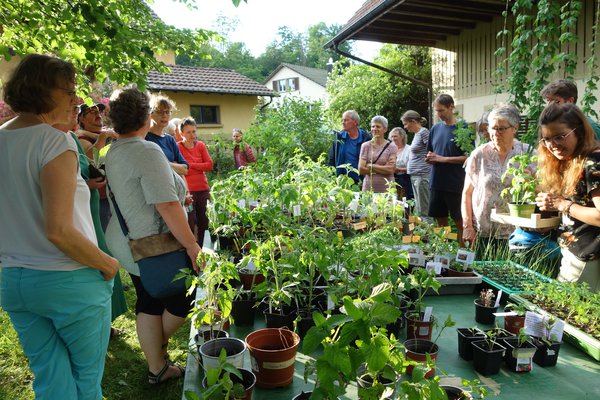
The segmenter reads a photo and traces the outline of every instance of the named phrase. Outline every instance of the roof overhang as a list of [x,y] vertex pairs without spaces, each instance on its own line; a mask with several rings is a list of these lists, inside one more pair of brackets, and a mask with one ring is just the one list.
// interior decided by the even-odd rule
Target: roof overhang
[[446,41],[450,36],[459,35],[464,29],[473,29],[478,22],[491,22],[494,17],[502,15],[507,6],[506,0],[450,0],[446,1],[434,0],[368,0],[363,5],[338,34],[324,46],[328,48],[336,47],[341,43],[348,40],[360,40],[384,43],[412,45],[434,47],[440,42]]

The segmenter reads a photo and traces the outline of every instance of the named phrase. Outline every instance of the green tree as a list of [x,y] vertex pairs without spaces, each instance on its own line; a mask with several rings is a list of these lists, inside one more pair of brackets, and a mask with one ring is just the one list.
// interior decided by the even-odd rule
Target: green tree
[[[371,116],[382,115],[388,118],[390,129],[395,126],[401,126],[401,116],[406,110],[411,109],[418,111],[421,115],[427,116],[428,105],[427,90],[423,87],[388,73],[363,64],[352,64],[347,67],[340,63],[336,63],[327,85],[330,101],[327,116],[330,121],[339,121],[343,112],[349,109],[355,109],[362,118],[361,126],[367,129]],[[414,46],[398,46],[389,44],[382,47],[374,62],[393,71],[398,71],[404,74],[426,82],[431,82],[431,57],[428,49]]]
[[[108,76],[114,82],[123,84],[133,82],[144,88],[149,70],[167,71],[166,66],[155,58],[156,52],[165,53],[170,50],[178,54],[193,54],[201,51],[200,46],[215,36],[211,31],[180,29],[167,25],[157,17],[143,0],[106,0],[102,1],[80,0],[0,0],[0,25],[2,32],[0,39],[0,53],[7,61],[15,54],[20,55],[32,53],[51,53],[73,62],[77,69],[81,91],[86,94],[91,88],[90,81],[104,81]],[[191,8],[195,7],[195,0],[178,0]],[[237,6],[241,0],[230,0]]]
[[[330,58],[335,62],[340,60],[341,56],[336,53],[324,48],[325,43],[332,39],[341,30],[342,26],[336,24],[329,26],[322,22],[318,23],[318,24],[310,26],[308,30],[307,53],[306,65],[310,67],[319,68],[325,68]],[[352,49],[352,44],[346,41],[340,45],[340,49],[346,52],[350,52]]]

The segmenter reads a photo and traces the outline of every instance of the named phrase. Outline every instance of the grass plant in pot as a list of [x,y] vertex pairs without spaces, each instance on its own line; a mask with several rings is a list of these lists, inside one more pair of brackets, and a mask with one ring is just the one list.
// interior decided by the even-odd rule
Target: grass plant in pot
[[[218,365],[214,368],[206,371],[205,377],[202,382],[201,398],[205,400],[251,400],[253,391],[256,381],[256,376],[250,371],[243,369],[239,369],[235,366],[227,362],[226,351],[223,349],[220,353],[218,359]],[[190,395],[190,393],[186,393],[186,398],[191,400],[196,395]]]
[[501,329],[498,328],[487,331],[484,340],[476,341],[472,342],[473,350],[474,369],[478,372],[485,376],[496,374],[499,372],[505,351],[505,347],[498,343],[498,335]]
[[425,306],[423,299],[427,291],[431,289],[437,293],[438,289],[441,287],[441,283],[435,278],[435,273],[422,268],[413,268],[413,272],[405,277],[404,286],[405,290],[409,291],[413,288],[416,292],[416,299],[413,300],[411,309],[406,314],[406,339],[420,339],[431,340],[432,334],[432,330],[435,320],[432,314],[428,321],[424,321],[425,311]]
[[[449,327],[455,326],[455,321],[453,321],[451,315],[448,315],[435,340],[431,341],[422,339],[409,339],[404,342],[405,352],[407,360],[430,364],[431,362],[435,362],[439,350],[439,346],[436,343],[444,330]],[[424,378],[432,378],[435,374],[435,369],[431,367],[425,374]],[[407,365],[406,373],[412,376],[414,365]]]
[[495,317],[494,313],[496,313],[498,309],[498,305],[496,305],[494,299],[495,295],[492,289],[485,289],[480,292],[479,298],[474,301],[475,307],[475,319],[477,323],[488,325],[493,325],[495,321]]
[[532,340],[537,349],[533,359],[536,364],[542,367],[548,367],[556,365],[560,349],[562,342],[556,340],[556,337],[551,332],[557,320],[555,316],[545,315],[544,318],[544,335],[538,338],[532,338]]
[[502,176],[502,183],[510,182],[510,186],[506,187],[501,193],[502,198],[509,198],[509,211],[511,216],[529,218],[535,209],[535,202],[537,181],[535,175],[532,171],[531,165],[537,161],[537,156],[530,153],[525,153],[512,157],[509,161],[509,166]]

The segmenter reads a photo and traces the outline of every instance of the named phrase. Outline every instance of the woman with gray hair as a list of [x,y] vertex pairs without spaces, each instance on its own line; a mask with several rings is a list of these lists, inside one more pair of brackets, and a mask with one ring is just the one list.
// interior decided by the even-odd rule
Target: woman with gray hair
[[462,195],[461,210],[463,221],[463,239],[473,244],[476,238],[499,239],[507,239],[513,229],[511,225],[503,225],[492,222],[490,218],[491,210],[495,208],[504,210],[507,206],[506,201],[499,196],[501,192],[510,182],[502,183],[502,176],[507,169],[509,160],[514,156],[528,152],[529,146],[515,139],[515,135],[518,129],[520,118],[519,112],[514,105],[497,105],[490,113],[488,117],[490,141],[481,145],[474,150],[466,161],[466,177]]
[[386,118],[382,116],[374,116],[371,121],[371,131],[373,138],[369,141],[362,144],[360,154],[358,166],[359,174],[365,176],[362,187],[362,191],[370,191],[378,193],[382,193],[387,192],[388,188],[393,186],[395,181],[394,177],[396,157],[398,150],[395,144],[385,139],[385,133],[388,127],[388,122]]

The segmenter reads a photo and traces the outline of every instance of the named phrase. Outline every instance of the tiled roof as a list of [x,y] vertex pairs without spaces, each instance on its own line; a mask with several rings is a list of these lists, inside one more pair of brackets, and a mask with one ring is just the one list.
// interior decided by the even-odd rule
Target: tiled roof
[[274,75],[284,67],[286,67],[309,79],[323,87],[326,87],[326,85],[328,70],[302,66],[286,63],[282,63],[270,74],[265,81],[265,83],[269,81]]
[[162,74],[155,71],[150,72],[148,78],[148,89],[154,90],[178,91],[228,94],[261,96],[277,96],[274,92],[263,85],[251,79],[232,70],[217,68],[209,68],[175,65],[169,65],[170,73]]

